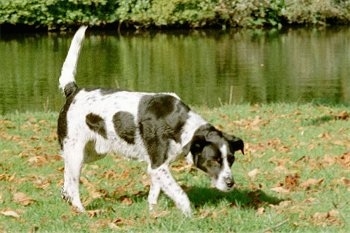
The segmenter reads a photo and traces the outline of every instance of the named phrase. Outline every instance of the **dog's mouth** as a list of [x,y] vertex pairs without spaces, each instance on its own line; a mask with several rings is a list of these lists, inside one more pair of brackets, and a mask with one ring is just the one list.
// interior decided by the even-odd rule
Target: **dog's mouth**
[[228,192],[233,190],[235,185],[235,184],[232,178],[221,179],[217,179],[213,178],[211,184],[212,187],[217,189],[223,192]]

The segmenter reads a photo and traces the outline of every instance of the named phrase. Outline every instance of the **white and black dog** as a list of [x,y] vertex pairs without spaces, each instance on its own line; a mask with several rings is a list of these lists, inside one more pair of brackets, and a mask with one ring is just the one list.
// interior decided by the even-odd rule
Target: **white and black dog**
[[211,177],[213,186],[222,191],[229,191],[233,189],[234,181],[231,172],[231,166],[235,160],[234,153],[239,149],[243,154],[244,146],[243,141],[237,137],[228,135],[216,129],[182,102],[176,94],[168,93],[150,93],[116,90],[78,88],[75,81],[76,67],[86,27],[82,26],[75,34],[61,72],[59,80],[59,87],[63,90],[66,97],[66,101],[59,115],[57,133],[64,160],[64,185],[62,189],[62,196],[71,202],[74,207],[83,212],[84,208],[81,202],[79,192],[79,179],[83,163],[94,161],[103,158],[109,151],[147,162],[151,182],[148,200],[151,210],[156,203],[161,190],[171,198],[179,209],[187,216],[191,215],[190,201],[185,193],[172,176],[169,169],[169,164],[180,156],[188,156],[195,166],[207,173]]

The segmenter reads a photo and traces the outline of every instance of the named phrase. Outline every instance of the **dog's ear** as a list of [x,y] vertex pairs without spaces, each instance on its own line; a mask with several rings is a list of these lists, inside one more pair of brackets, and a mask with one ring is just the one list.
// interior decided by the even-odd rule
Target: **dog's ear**
[[240,150],[244,155],[244,144],[243,140],[233,135],[229,135],[225,133],[223,133],[223,135],[228,142],[230,147],[230,150],[233,151],[238,151]]
[[201,154],[205,146],[208,145],[209,142],[206,141],[204,137],[199,136],[195,136],[183,149],[183,152],[185,156],[191,155],[191,163],[192,163],[196,166],[198,166],[198,162],[200,156],[201,158]]

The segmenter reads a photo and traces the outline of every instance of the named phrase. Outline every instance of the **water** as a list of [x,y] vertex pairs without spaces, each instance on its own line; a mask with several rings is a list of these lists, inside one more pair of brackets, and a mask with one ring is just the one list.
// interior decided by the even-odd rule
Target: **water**
[[[167,32],[125,33],[120,35],[116,32],[87,32],[78,66],[77,81],[80,86],[100,86],[112,88],[118,87],[134,90],[156,92],[175,92],[190,105],[204,105],[212,107],[228,103],[251,103],[296,102],[339,103],[350,104],[350,29],[345,28],[319,30],[291,29],[283,32],[269,31],[193,31],[189,32],[177,31]],[[0,114],[16,111],[22,112],[26,111],[59,110],[64,100],[58,89],[58,77],[72,37],[72,33],[62,34],[2,34],[0,36]]]

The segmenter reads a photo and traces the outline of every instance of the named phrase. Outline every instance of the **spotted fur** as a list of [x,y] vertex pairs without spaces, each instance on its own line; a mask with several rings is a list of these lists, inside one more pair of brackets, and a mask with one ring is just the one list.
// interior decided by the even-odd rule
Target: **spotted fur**
[[225,134],[215,128],[194,112],[173,93],[151,93],[116,90],[78,88],[74,79],[79,54],[86,27],[81,27],[76,33],[74,37],[66,59],[63,65],[59,83],[66,97],[66,102],[59,115],[57,132],[64,160],[64,183],[62,191],[63,198],[67,199],[80,211],[84,211],[79,192],[79,178],[83,164],[103,158],[108,152],[114,152],[135,159],[147,162],[151,183],[148,199],[151,210],[156,204],[161,190],[173,200],[178,208],[187,216],[191,215],[190,202],[186,194],[171,175],[169,168],[169,164],[180,156],[187,155],[188,159],[197,167],[205,172],[210,176],[215,187],[223,191],[228,191],[233,188],[234,182],[231,171],[235,151],[244,149],[243,141],[236,137]]

